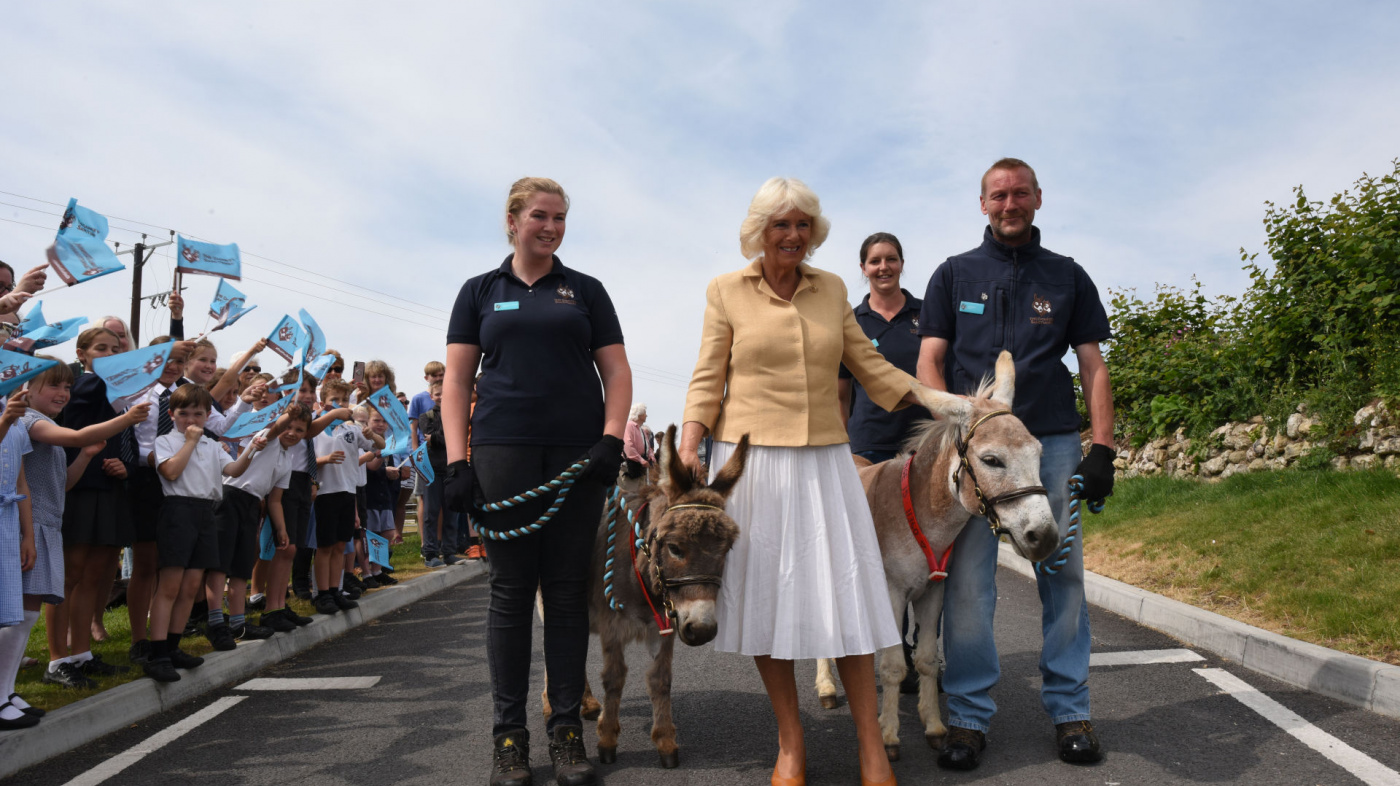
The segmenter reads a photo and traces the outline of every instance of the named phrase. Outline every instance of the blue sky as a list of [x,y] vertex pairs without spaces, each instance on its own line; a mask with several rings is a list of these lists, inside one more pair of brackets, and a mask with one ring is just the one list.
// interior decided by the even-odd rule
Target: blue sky
[[[938,262],[977,243],[985,220],[976,205],[978,176],[993,159],[1012,154],[1036,165],[1046,198],[1038,220],[1047,247],[1075,257],[1107,290],[1202,281],[1212,295],[1243,289],[1238,249],[1262,250],[1263,202],[1289,200],[1296,184],[1321,199],[1400,154],[1400,53],[1391,40],[1400,12],[1389,3],[769,3],[361,3],[141,3],[14,4],[0,33],[0,141],[6,154],[0,192],[0,215],[0,257],[22,270],[39,262],[51,236],[52,212],[70,196],[101,212],[239,246],[251,254],[243,288],[260,310],[218,338],[224,356],[251,343],[283,314],[305,306],[350,359],[386,358],[412,393],[423,362],[441,356],[446,315],[463,280],[498,264],[507,252],[500,216],[508,183],[525,174],[556,177],[574,202],[561,258],[604,281],[617,303],[638,379],[636,398],[650,404],[654,424],[678,418],[697,347],[706,280],[742,265],[736,238],[749,198],[772,174],[803,178],[819,193],[834,230],[813,264],[841,273],[858,299],[857,248],[870,231],[894,231],[906,246],[906,287],[918,295]],[[51,319],[127,311],[131,279],[124,273],[43,298]],[[217,282],[190,277],[190,310],[202,312]],[[145,291],[169,279],[169,260],[157,255]],[[148,310],[146,337],[164,316]]]

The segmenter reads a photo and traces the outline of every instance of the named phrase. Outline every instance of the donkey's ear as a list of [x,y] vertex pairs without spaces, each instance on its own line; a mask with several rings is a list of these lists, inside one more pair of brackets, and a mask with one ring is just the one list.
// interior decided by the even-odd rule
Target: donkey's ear
[[937,419],[945,419],[964,425],[968,422],[972,408],[971,404],[964,398],[927,387],[915,381],[911,381],[910,386],[919,402]]
[[749,436],[746,432],[740,439],[734,453],[717,474],[713,482],[708,485],[710,489],[717,492],[723,496],[727,497],[741,477],[744,471],[750,446]]
[[673,501],[688,492],[695,486],[695,480],[690,470],[681,460],[675,444],[676,434],[676,428],[673,424],[667,428],[665,443],[666,452],[669,459],[666,464],[670,487],[667,492],[669,496]]
[[1015,379],[1015,367],[1011,354],[1007,351],[1001,351],[995,366],[995,382],[991,400],[1009,409],[1013,406]]

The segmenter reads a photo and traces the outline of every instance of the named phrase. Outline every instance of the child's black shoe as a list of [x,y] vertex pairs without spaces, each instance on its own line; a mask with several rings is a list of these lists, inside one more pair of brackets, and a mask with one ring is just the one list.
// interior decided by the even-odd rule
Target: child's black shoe
[[336,590],[332,590],[331,597],[332,601],[339,610],[346,611],[358,607],[358,603],[353,599],[349,597],[343,592]]
[[236,640],[230,627],[226,624],[220,624],[209,627],[208,640],[215,650],[222,651],[230,651],[236,649]]
[[171,683],[181,679],[169,658],[153,658],[147,660],[142,666],[143,672],[149,677],[158,682]]
[[43,683],[58,685],[66,688],[77,689],[86,689],[95,688],[97,683],[85,676],[79,668],[69,661],[58,665],[55,669],[46,669],[42,678]]
[[321,592],[313,599],[313,605],[317,613],[328,615],[334,615],[340,610],[340,606],[336,603],[332,594],[328,592]]
[[129,649],[128,656],[131,663],[135,666],[140,666],[147,662],[151,656],[151,644],[149,640],[143,640],[135,642]]
[[260,623],[264,628],[274,632],[287,633],[294,631],[297,627],[296,623],[288,616],[285,609],[279,609],[262,614],[260,618]]
[[86,677],[95,678],[114,676],[128,671],[128,667],[110,664],[106,663],[99,654],[93,653],[91,658],[79,665],[79,669]]
[[385,573],[381,573],[376,576],[377,581],[381,587],[397,585],[400,581]]
[[171,642],[169,659],[171,664],[178,669],[190,669],[200,667],[204,662],[204,658],[192,655],[181,650]]
[[271,628],[246,622],[242,625],[231,629],[232,634],[237,641],[258,640],[270,638],[275,631]]

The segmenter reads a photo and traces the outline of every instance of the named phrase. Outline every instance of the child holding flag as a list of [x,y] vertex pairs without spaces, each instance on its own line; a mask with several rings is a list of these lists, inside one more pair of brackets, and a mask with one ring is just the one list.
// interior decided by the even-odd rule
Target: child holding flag
[[[380,451],[376,450],[366,454],[372,457],[366,465],[366,481],[365,489],[367,518],[364,529],[392,541],[396,528],[394,517],[394,508],[400,489],[400,469],[389,465]],[[364,583],[370,588],[390,585],[397,582],[377,563],[370,561]],[[379,413],[371,408],[369,415],[368,429],[382,438],[387,432],[387,423]]]
[[258,436],[236,461],[203,432],[214,403],[208,391],[198,385],[185,385],[174,391],[167,401],[175,429],[154,440],[154,465],[159,473],[164,497],[156,529],[159,571],[156,592],[150,611],[151,655],[143,667],[147,675],[162,683],[180,680],[176,668],[195,668],[204,660],[184,653],[177,647],[196,595],[202,587],[205,570],[221,568],[214,509],[223,498],[223,477],[240,477],[246,470],[254,453],[267,445],[264,437]]
[[[315,575],[317,591],[313,603],[319,613],[329,615],[356,607],[357,603],[345,596],[339,585],[344,563],[345,544],[353,538],[357,516],[355,491],[359,476],[359,454],[372,448],[384,448],[383,437],[371,432],[367,434],[351,421],[337,425],[334,430],[316,437],[315,446],[320,466],[320,487],[314,503],[315,510],[317,547],[315,559]],[[323,387],[323,396],[331,406],[336,406],[349,394],[348,385],[338,381],[328,381]],[[337,406],[335,412],[346,412],[349,419],[354,415]]]

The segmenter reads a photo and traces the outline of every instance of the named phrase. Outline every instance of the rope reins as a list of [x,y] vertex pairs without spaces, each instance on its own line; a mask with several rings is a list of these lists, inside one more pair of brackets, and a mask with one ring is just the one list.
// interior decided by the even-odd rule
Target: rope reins
[[[1080,505],[1082,498],[1084,478],[1076,473],[1069,481],[1070,496],[1069,507],[1069,525],[1058,552],[1054,556],[1054,563],[1048,560],[1033,563],[1034,570],[1045,575],[1054,575],[1067,563],[1074,544],[1078,538],[1081,520]],[[1105,500],[1087,501],[1087,506],[1092,513],[1101,513],[1105,505]]]
[[579,474],[590,464],[589,459],[584,458],[573,464],[553,479],[533,489],[528,490],[504,500],[479,506],[478,510],[486,512],[497,512],[510,509],[542,497],[551,491],[555,491],[555,497],[549,508],[538,518],[530,524],[507,530],[494,530],[484,526],[475,518],[468,514],[469,520],[481,535],[490,539],[500,541],[513,539],[538,532],[560,510]]

